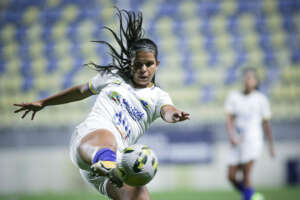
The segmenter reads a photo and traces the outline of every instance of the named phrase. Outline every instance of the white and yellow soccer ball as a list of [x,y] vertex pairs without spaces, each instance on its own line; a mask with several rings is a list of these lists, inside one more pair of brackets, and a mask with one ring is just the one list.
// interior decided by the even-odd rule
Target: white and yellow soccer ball
[[125,184],[132,186],[141,186],[145,185],[151,181],[155,175],[157,171],[158,167],[158,161],[157,157],[153,151],[148,146],[139,144],[135,144],[124,149],[121,154],[121,160],[117,166],[117,171],[120,177],[121,177]]

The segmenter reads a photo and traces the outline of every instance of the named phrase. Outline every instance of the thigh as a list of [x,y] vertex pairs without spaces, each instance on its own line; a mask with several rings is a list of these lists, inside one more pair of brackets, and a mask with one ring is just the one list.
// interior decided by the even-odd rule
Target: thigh
[[109,197],[114,200],[150,200],[150,195],[146,187],[147,186],[138,187],[134,187],[126,185],[125,184],[122,188],[118,188],[113,185],[109,182],[108,182],[106,186],[106,190],[108,197]]

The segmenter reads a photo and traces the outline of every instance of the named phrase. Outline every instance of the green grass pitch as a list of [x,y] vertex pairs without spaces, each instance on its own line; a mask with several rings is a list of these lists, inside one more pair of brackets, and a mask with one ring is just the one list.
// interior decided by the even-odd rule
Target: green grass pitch
[[[242,200],[238,193],[231,191],[195,191],[181,190],[179,191],[159,192],[155,193],[151,193],[151,199],[154,200],[215,200]],[[102,197],[96,193],[87,193],[85,192],[81,193],[77,193],[47,193],[27,195],[0,195],[0,200],[104,200],[107,199]],[[300,187],[288,187],[286,188],[262,189],[258,191],[264,194],[266,200],[300,200]]]

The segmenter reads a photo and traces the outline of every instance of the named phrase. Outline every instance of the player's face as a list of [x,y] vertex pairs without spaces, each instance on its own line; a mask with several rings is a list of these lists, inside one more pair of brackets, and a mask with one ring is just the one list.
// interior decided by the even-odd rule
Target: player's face
[[133,81],[135,85],[135,87],[141,88],[150,87],[153,85],[152,80],[158,67],[159,63],[160,62],[156,60],[154,53],[150,52],[142,51],[137,51],[135,56],[133,59],[133,63],[131,67],[131,68],[133,75]]
[[255,74],[256,73],[249,71],[251,72],[246,72],[244,76],[244,86],[246,90],[251,91],[255,89],[257,85],[257,80]]

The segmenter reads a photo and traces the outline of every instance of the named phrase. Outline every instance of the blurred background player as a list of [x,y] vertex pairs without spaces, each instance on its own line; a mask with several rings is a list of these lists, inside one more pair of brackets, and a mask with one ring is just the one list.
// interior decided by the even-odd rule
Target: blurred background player
[[[81,100],[98,93],[98,97],[90,113],[84,122],[77,126],[71,142],[71,160],[80,168],[80,172],[85,181],[93,185],[101,194],[106,195],[113,199],[134,199],[138,200],[147,199],[151,199],[146,187],[132,187],[122,184],[113,169],[115,170],[118,153],[128,146],[136,143],[149,127],[152,122],[159,117],[162,117],[166,122],[173,123],[189,119],[189,114],[175,108],[168,94],[155,85],[155,73],[158,67],[159,63],[157,59],[158,52],[156,44],[149,39],[143,38],[142,21],[143,23],[142,13],[137,14],[133,12],[124,10],[118,10],[117,15],[120,21],[120,32],[116,33],[111,29],[106,27],[113,35],[121,50],[120,53],[106,41],[95,41],[105,44],[110,48],[113,61],[111,65],[103,66],[91,63],[100,73],[87,83],[70,88],[54,95],[36,102],[16,104],[14,105],[20,107],[16,112],[25,111],[22,118],[32,111],[32,120],[36,113],[47,106],[63,104]],[[124,27],[124,17],[126,20],[126,27]]]
[[[228,179],[236,189],[242,193],[244,200],[250,200],[255,192],[250,180],[250,175],[255,161],[261,153],[263,148],[263,131],[265,132],[269,147],[270,155],[274,158],[274,151],[269,120],[271,116],[270,106],[267,98],[262,93],[258,91],[259,81],[257,73],[254,68],[248,68],[243,71],[243,81],[244,87],[243,91],[235,91],[230,93],[225,103],[225,110],[227,114],[227,129],[231,145],[231,151],[229,157]],[[236,175],[239,170],[241,170],[243,174],[242,180],[237,180]]]

